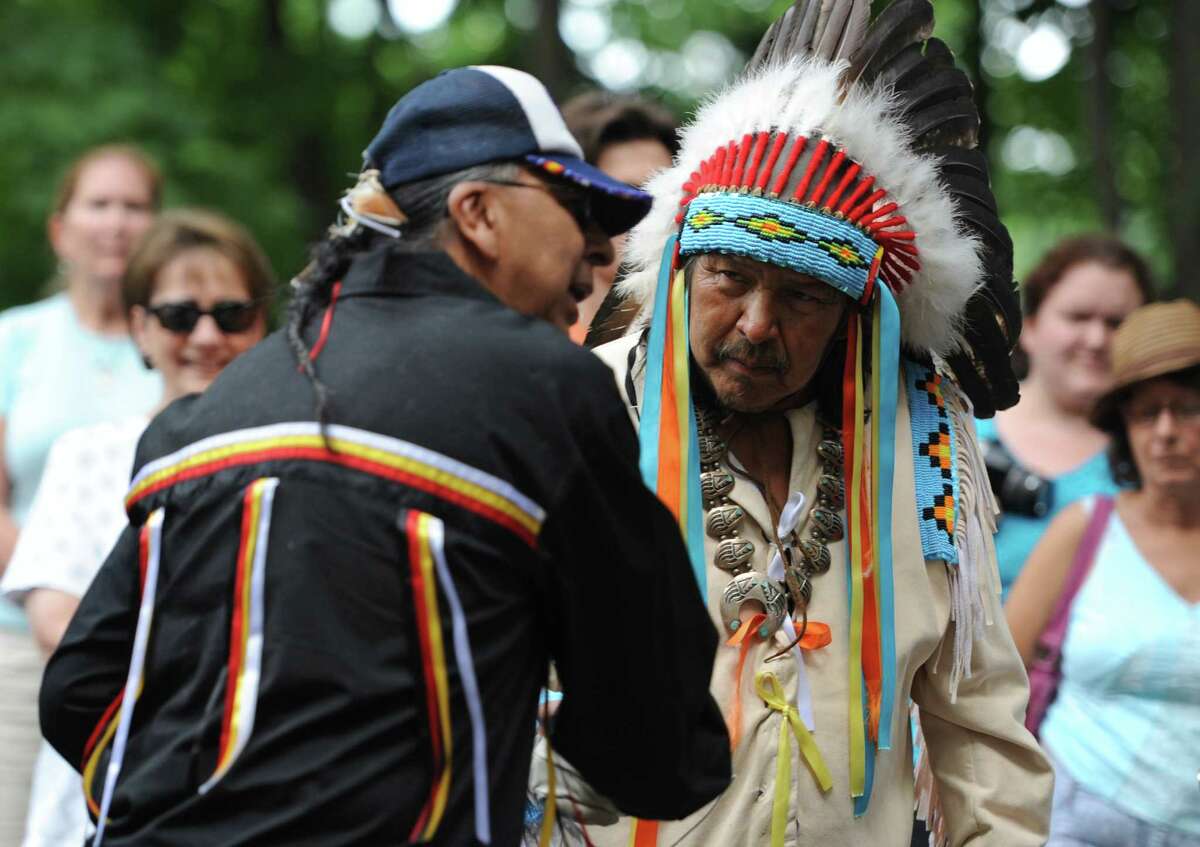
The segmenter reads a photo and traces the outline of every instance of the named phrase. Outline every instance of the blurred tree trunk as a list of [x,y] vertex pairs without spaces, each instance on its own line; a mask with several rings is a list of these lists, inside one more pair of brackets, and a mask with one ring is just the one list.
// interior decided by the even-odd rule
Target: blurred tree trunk
[[1167,171],[1169,181],[1165,195],[1168,206],[1174,282],[1169,293],[1200,302],[1200,3],[1195,0],[1171,0],[1170,73],[1171,157]]
[[[1111,88],[1107,66],[1109,56],[1113,46],[1113,12],[1111,0],[1095,0],[1091,4],[1091,13],[1094,26],[1094,34],[1089,50],[1090,77],[1087,89],[1088,114],[1092,143],[1096,197],[1103,222],[1109,230],[1117,230],[1121,220],[1121,201],[1117,190],[1112,143],[1112,126],[1113,122]],[[1182,5],[1187,5],[1187,0],[1176,0]]]
[[538,15],[537,34],[537,45],[532,65],[534,75],[545,84],[556,100],[561,100],[578,76],[571,52],[562,39],[559,29],[561,0],[537,0]]

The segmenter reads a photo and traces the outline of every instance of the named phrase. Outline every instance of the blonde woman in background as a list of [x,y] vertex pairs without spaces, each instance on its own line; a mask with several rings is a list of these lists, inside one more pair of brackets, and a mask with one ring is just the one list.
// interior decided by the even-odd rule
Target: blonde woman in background
[[[32,503],[51,444],[67,429],[149,411],[161,393],[160,378],[142,367],[121,302],[120,283],[135,243],[151,224],[160,201],[161,180],[157,169],[139,149],[126,145],[110,145],[89,150],[70,166],[58,189],[48,224],[48,236],[59,263],[63,291],[38,302],[0,313],[0,571],[2,575]],[[37,724],[36,697],[42,663],[20,609],[0,598],[0,744],[5,752],[0,758],[0,847],[18,844],[26,813],[30,774],[40,735]]]

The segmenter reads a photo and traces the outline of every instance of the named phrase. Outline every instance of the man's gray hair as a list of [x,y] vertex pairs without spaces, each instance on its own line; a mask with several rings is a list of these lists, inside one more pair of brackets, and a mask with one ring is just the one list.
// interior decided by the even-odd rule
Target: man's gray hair
[[397,242],[400,249],[418,251],[427,250],[437,242],[442,224],[448,217],[448,197],[455,185],[463,182],[514,179],[520,170],[516,162],[492,162],[398,186],[388,192],[408,219],[403,229],[403,237]]

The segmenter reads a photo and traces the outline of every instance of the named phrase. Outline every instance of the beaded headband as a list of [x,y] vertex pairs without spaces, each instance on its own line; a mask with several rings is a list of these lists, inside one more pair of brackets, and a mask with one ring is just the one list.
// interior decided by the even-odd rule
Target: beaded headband
[[885,188],[833,143],[824,137],[810,146],[809,138],[801,134],[790,140],[786,131],[760,131],[718,148],[683,185],[682,209],[675,221],[682,225],[681,255],[708,252],[731,252],[815,276],[858,301],[881,270],[892,290],[903,290],[920,268],[914,232]]

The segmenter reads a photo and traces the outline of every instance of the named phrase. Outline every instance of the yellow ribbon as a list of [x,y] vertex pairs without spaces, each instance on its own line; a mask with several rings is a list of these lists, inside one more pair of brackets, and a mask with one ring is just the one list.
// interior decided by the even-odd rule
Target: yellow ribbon
[[756,691],[767,707],[780,713],[782,717],[778,750],[771,830],[771,847],[783,847],[786,830],[791,786],[791,745],[788,732],[789,728],[799,747],[800,752],[823,793],[832,789],[832,781],[829,771],[811,734],[801,719],[798,710],[785,698],[781,684],[773,672],[765,671],[757,675],[755,681]]
[[557,809],[556,794],[556,775],[552,749],[548,733],[544,736],[546,743],[547,780],[547,796],[543,816],[543,820],[538,843],[539,847],[550,847],[552,839]]
[[686,281],[684,270],[679,270],[676,274],[671,291],[671,314],[673,343],[676,349],[675,360],[667,364],[674,372],[676,426],[679,438],[678,499],[679,507],[678,522],[686,540],[688,536],[689,517],[688,476],[689,470],[693,467],[690,461],[691,440],[688,434],[691,423],[689,378],[690,362],[690,352],[687,347]]
[[846,510],[850,548],[850,587],[849,678],[848,682],[850,747],[850,787],[853,798],[865,794],[866,757],[863,697],[862,654],[864,589],[862,567],[863,549],[860,516],[862,497],[862,468],[866,446],[863,416],[864,402],[863,379],[863,345],[861,316],[856,315],[857,328],[854,351],[854,420],[842,423],[846,427],[853,427],[853,457]]

